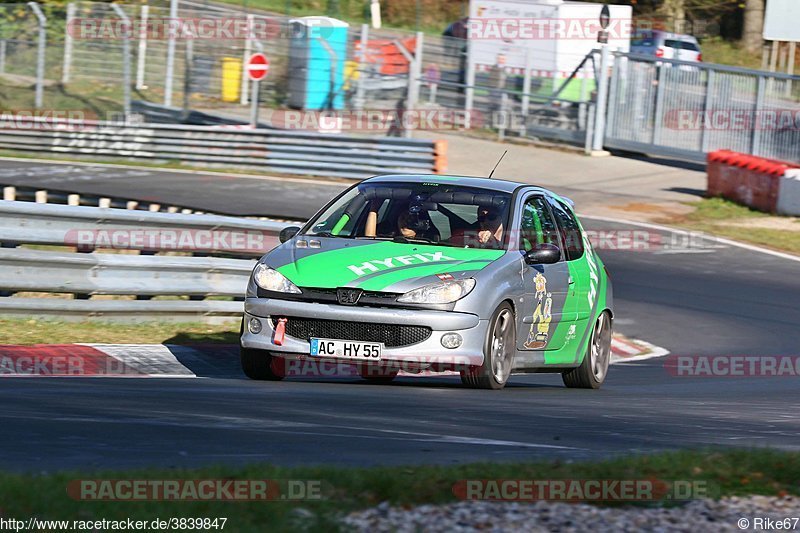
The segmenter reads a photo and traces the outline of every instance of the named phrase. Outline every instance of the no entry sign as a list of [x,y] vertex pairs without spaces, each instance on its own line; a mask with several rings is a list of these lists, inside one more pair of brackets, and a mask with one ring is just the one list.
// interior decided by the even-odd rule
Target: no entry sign
[[262,80],[268,74],[269,68],[269,59],[262,53],[255,53],[249,57],[246,65],[246,69],[249,79],[256,81]]

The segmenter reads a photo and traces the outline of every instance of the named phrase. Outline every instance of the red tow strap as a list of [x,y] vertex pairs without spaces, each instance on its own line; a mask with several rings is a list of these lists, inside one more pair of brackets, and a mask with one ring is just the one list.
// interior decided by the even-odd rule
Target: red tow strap
[[288,319],[286,318],[280,318],[277,323],[274,334],[273,340],[274,344],[279,346],[283,345],[285,334],[285,325]]

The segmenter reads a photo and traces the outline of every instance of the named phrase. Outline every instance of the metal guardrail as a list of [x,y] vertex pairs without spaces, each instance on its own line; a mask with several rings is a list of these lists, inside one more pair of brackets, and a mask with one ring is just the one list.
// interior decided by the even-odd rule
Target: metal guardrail
[[[28,244],[80,246],[86,250],[103,247],[121,249],[159,251],[167,250],[209,254],[220,253],[235,255],[260,256],[278,244],[278,234],[287,224],[278,222],[255,220],[215,215],[188,215],[80,206],[69,206],[6,201],[0,201],[0,242],[7,246],[11,244]],[[108,239],[108,245],[102,245]]]
[[91,121],[77,122],[47,120],[37,117],[6,117],[0,126],[0,148],[25,151],[98,156],[105,158],[130,158],[161,161],[175,160],[191,164],[239,166],[290,174],[362,178],[375,174],[394,172],[443,172],[445,161],[445,143],[413,139],[361,137],[325,134],[303,131],[233,129],[237,126],[217,127],[160,125],[151,124],[138,126]]
[[[277,233],[288,224],[213,215],[155,213],[104,208],[0,201],[0,294],[0,313],[5,315],[59,317],[101,317],[105,319],[160,319],[183,320],[194,318],[213,320],[235,317],[242,313],[241,301],[201,299],[218,296],[239,299],[243,297],[249,275],[254,265],[254,257],[262,255],[278,243]],[[26,292],[75,295],[76,299],[45,297],[11,296],[16,292]],[[108,248],[143,251],[141,256],[129,252],[99,253],[95,251]],[[137,299],[88,299],[98,295],[133,296]],[[20,248],[20,244],[55,245],[57,249]],[[207,257],[211,254],[245,256],[250,258]],[[175,296],[192,298],[188,300],[150,298]],[[72,250],[94,252],[76,254]]]

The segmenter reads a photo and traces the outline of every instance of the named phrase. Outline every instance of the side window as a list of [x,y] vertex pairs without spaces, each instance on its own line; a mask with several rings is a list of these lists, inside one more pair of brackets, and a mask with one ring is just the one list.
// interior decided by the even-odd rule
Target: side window
[[520,225],[520,248],[529,251],[537,244],[548,243],[559,246],[557,227],[552,218],[546,202],[542,196],[531,196],[526,201],[522,210],[522,219]]
[[559,201],[551,201],[551,206],[565,245],[565,254],[568,261],[579,259],[584,254],[583,239],[579,224],[576,219],[569,209]]

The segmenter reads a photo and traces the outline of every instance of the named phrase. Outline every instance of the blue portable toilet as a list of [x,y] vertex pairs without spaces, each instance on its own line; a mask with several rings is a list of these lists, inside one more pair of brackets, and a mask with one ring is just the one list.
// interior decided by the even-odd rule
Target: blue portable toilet
[[296,109],[321,110],[331,109],[339,110],[344,108],[344,75],[347,47],[348,23],[333,18],[317,16],[311,16],[291,20],[292,31],[289,54],[289,106]]

